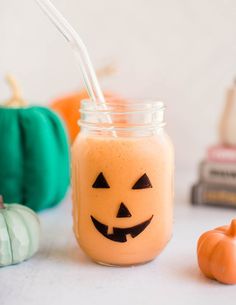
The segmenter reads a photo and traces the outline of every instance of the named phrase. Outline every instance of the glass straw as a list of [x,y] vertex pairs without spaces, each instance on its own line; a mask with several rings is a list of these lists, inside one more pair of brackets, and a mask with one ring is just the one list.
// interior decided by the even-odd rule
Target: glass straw
[[[82,73],[85,85],[87,91],[89,96],[97,106],[102,106],[102,110],[107,110],[107,107],[104,96],[100,87],[98,81],[95,71],[92,64],[86,47],[79,35],[64,17],[49,0],[35,0],[46,14],[56,27],[62,34],[70,44],[79,63]],[[106,120],[108,123],[113,124],[109,114],[105,114]],[[116,132],[114,131],[114,127],[111,127],[113,136],[116,136]]]

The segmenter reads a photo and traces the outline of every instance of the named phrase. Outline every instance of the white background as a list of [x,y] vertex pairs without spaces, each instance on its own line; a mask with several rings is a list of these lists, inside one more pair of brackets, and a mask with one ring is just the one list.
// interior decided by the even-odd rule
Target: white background
[[[230,0],[82,0],[54,0],[53,2],[65,15],[80,33],[88,47],[95,66],[99,67],[110,61],[114,61],[118,68],[118,74],[103,82],[103,87],[129,97],[156,98],[164,100],[168,108],[167,113],[168,132],[172,136],[176,150],[177,175],[187,170],[193,181],[195,175],[197,163],[203,156],[206,146],[217,141],[217,123],[223,104],[226,89],[231,83],[236,73],[236,0]],[[7,71],[16,75],[23,89],[24,96],[33,101],[47,104],[53,98],[82,86],[81,77],[70,48],[48,19],[43,14],[33,0],[0,0],[0,99],[4,98],[9,94],[2,78]]]

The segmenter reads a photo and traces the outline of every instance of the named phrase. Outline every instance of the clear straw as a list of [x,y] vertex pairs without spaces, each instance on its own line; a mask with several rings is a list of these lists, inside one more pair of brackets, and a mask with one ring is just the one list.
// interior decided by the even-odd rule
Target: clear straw
[[[63,16],[49,0],[35,0],[46,14],[56,27],[62,34],[70,44],[79,63],[82,73],[86,89],[90,97],[97,106],[102,106],[102,110],[107,110],[107,107],[104,96],[100,87],[98,81],[95,71],[92,64],[86,47],[79,35]],[[110,114],[106,114],[106,121],[112,125],[112,121],[109,115]],[[112,132],[113,136],[117,136],[114,130]],[[110,127],[113,129],[115,127]]]

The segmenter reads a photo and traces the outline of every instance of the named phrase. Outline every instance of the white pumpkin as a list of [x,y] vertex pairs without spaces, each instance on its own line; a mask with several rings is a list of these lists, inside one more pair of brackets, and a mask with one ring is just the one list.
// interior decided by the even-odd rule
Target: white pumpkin
[[2,196],[0,196],[0,266],[5,266],[13,264],[19,263],[29,258],[34,255],[37,251],[39,247],[40,235],[40,227],[39,220],[35,212],[25,206],[17,204],[3,204]]
[[228,91],[224,109],[221,118],[220,122],[219,129],[220,142],[225,145],[227,145],[236,146],[236,83],[234,83],[234,84]]

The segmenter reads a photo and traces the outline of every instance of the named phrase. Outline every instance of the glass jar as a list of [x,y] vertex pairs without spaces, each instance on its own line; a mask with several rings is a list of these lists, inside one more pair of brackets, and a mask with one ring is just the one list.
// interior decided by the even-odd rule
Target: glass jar
[[82,101],[80,126],[81,130],[74,143],[72,149],[73,229],[78,242],[85,253],[93,260],[101,264],[122,266],[139,264],[153,260],[162,250],[170,239],[172,234],[173,196],[173,149],[169,138],[164,131],[164,106],[162,102],[150,101],[125,101],[117,99],[109,99],[105,111],[102,106],[95,108],[92,101]]

